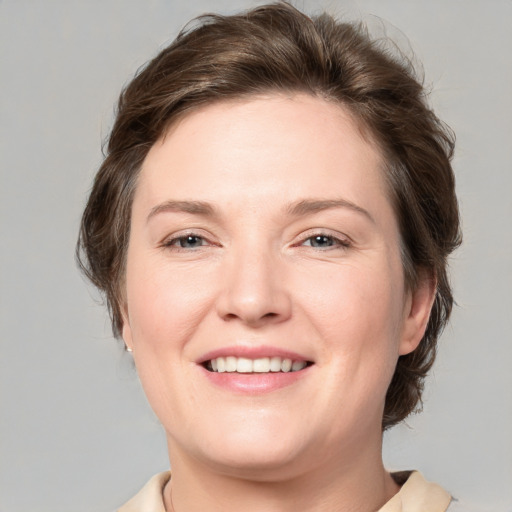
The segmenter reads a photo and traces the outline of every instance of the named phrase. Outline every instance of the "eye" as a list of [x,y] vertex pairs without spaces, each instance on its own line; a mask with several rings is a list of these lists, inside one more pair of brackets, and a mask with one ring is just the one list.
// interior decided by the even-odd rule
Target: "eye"
[[346,248],[350,246],[349,240],[341,240],[338,238],[331,235],[323,234],[316,234],[305,239],[302,243],[303,246],[307,246],[312,247],[316,249],[324,249],[339,248],[341,247]]
[[188,234],[182,236],[176,237],[168,240],[163,243],[163,247],[168,247],[180,249],[196,249],[206,245],[208,245],[208,241],[203,237],[195,234]]

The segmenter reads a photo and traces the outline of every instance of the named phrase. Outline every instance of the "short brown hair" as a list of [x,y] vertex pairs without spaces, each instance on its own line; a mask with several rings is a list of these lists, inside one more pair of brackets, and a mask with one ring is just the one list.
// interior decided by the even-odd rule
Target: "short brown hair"
[[400,229],[405,280],[408,288],[415,289],[419,273],[426,273],[437,280],[437,292],[425,335],[416,351],[400,357],[387,394],[383,422],[384,429],[401,421],[420,404],[423,381],[435,358],[437,339],[450,314],[453,300],[447,273],[447,258],[460,242],[459,218],[451,161],[454,145],[453,133],[438,120],[426,103],[424,89],[408,61],[383,50],[359,24],[340,22],[325,14],[310,18],[285,2],[262,6],[234,16],[207,15],[199,18],[195,27],[183,30],[172,44],[163,50],[141,70],[122,92],[119,100],[116,119],[108,141],[107,154],[97,174],[83,215],[76,255],[84,273],[105,295],[111,315],[114,335],[120,336],[123,320],[125,262],[130,230],[131,205],[139,171],[148,151],[177,118],[196,108],[218,101],[271,92],[302,92],[344,105],[365,132],[380,146],[385,162],[384,172]]

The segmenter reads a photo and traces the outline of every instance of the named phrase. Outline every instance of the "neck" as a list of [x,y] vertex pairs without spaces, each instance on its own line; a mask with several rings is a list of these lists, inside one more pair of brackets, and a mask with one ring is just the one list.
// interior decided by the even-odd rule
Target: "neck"
[[305,471],[297,471],[300,463],[290,468],[279,468],[273,476],[267,469],[261,476],[256,473],[240,476],[240,472],[227,472],[196,459],[184,456],[174,445],[171,449],[172,478],[164,491],[164,500],[167,512],[233,511],[256,512],[338,512],[374,512],[383,505],[400,489],[383,467],[381,452],[382,440],[379,436],[378,449],[370,442],[354,456],[346,452],[346,457],[333,457],[332,461],[323,461],[316,465],[310,464]]

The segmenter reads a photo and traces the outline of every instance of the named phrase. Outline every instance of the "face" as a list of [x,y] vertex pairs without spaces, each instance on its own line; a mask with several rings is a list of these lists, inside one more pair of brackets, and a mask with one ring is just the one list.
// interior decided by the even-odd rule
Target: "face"
[[380,440],[384,397],[399,355],[413,350],[421,338],[431,302],[431,293],[405,293],[398,227],[380,169],[382,159],[375,145],[364,138],[344,108],[307,95],[274,96],[210,105],[185,117],[154,145],[144,162],[134,199],[126,275],[126,304],[123,337],[130,347],[147,397],[166,430],[171,460],[192,460],[225,473],[270,474],[274,470],[292,474],[308,467],[348,460]]

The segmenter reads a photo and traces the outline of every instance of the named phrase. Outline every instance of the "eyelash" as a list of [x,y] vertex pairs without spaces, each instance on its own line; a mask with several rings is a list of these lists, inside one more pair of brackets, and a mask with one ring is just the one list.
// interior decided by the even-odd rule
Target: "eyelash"
[[[347,249],[352,246],[350,240],[344,238],[342,239],[329,233],[321,232],[314,232],[303,238],[295,246],[310,247],[315,250],[320,251],[326,251],[340,249]],[[188,252],[201,249],[202,248],[209,245],[216,245],[203,236],[193,232],[185,234],[168,239],[161,244],[163,248],[174,249],[172,250]],[[180,244],[185,243],[186,243],[187,239],[193,239],[202,243],[198,246],[192,247],[184,247]],[[330,244],[325,246],[313,246],[315,238],[317,243],[321,239]],[[309,245],[305,243],[309,241]],[[190,243],[194,241],[189,240]]]
[[[179,251],[184,251],[188,252],[192,250],[196,250],[208,245],[215,245],[203,236],[193,232],[192,232],[181,235],[166,240],[161,244],[163,248],[167,248]],[[200,246],[194,247],[185,247],[178,245],[187,240],[192,238],[198,240],[202,242]]]
[[[328,233],[320,232],[316,232],[318,233],[313,233],[306,237],[301,240],[299,244],[301,246],[307,246],[311,247],[316,250],[323,251],[333,250],[341,248],[346,249],[351,246],[351,242],[346,238],[342,239],[338,237]],[[323,247],[315,247],[311,242],[315,239],[319,239],[319,237],[331,242],[331,244]],[[310,240],[310,244],[306,245],[304,243]]]

